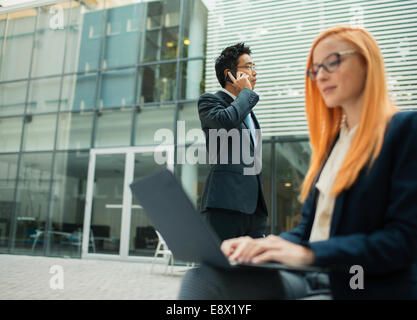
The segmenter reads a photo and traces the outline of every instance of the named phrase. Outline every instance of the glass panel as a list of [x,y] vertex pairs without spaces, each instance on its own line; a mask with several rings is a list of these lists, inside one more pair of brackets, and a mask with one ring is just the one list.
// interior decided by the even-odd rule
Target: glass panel
[[88,253],[96,253],[119,254],[120,243],[121,223],[125,161],[125,154],[119,154],[103,155],[97,154],[96,159],[93,202],[92,208],[90,238],[94,240],[94,245],[89,246]]
[[178,55],[178,48],[180,8],[180,0],[164,0],[162,1],[148,3],[145,42],[145,48],[142,59],[142,62],[146,62],[164,59],[175,59]]
[[45,230],[49,195],[52,155],[51,153],[30,153],[22,155],[18,184],[17,195],[17,218],[14,245],[15,253],[26,253],[38,255],[42,255],[45,236]]
[[178,120],[183,122],[183,126],[185,127],[186,137],[186,143],[193,143],[198,140],[191,134],[187,135],[191,130],[196,129],[200,131],[201,139],[199,137],[199,141],[205,145],[205,138],[204,133],[201,129],[201,124],[198,113],[198,109],[197,102],[193,102],[191,103],[183,103],[179,104],[179,113]]
[[205,56],[206,48],[206,36],[208,13],[207,9],[202,1],[186,0],[184,3],[184,16],[183,21],[184,33],[183,38],[181,42],[182,50],[182,57],[194,57],[198,56],[200,57]]
[[161,46],[162,37],[161,39],[162,15],[162,5],[159,1],[157,2],[152,2],[148,3],[147,8],[147,14],[145,40],[145,48],[143,53],[142,62],[147,62],[151,61],[160,60]]
[[[93,109],[95,104],[96,96],[97,74],[88,74],[86,75],[81,75],[77,76],[75,85],[75,89],[73,99],[70,98],[69,102],[73,100],[72,110],[84,110]],[[64,87],[70,89],[72,84],[70,77],[66,79]],[[73,90],[69,90],[68,93],[69,93]],[[72,95],[67,96],[72,98]]]
[[[4,36],[6,25],[7,14],[0,14],[0,49],[2,44],[2,43]],[[1,62],[0,64],[1,66]]]
[[0,150],[3,152],[8,152],[19,151],[21,142],[22,124],[22,117],[17,117],[15,118],[0,118]]
[[[62,82],[62,88],[60,110],[62,111],[71,110],[74,105],[75,90],[77,83],[77,76],[67,76],[63,78]],[[81,98],[77,104],[78,110],[80,110],[81,104],[82,104],[85,109],[86,102],[85,101],[81,103]],[[94,103],[90,101],[90,103],[86,103],[88,104],[90,109],[93,107]],[[81,86],[81,79],[79,85]],[[93,85],[95,89],[95,82]]]
[[272,171],[271,160],[272,162],[271,153],[271,143],[263,143],[262,146],[262,185],[264,196],[264,200],[265,200],[268,212],[268,217],[267,224],[265,232],[269,234],[271,229],[270,224],[271,226],[271,187],[272,183],[271,180],[273,179],[272,175]]
[[27,113],[35,113],[57,111],[59,106],[59,95],[60,91],[61,77],[55,78],[48,78],[40,80],[32,80],[30,83],[28,103]]
[[[178,165],[176,174],[178,178],[182,183],[182,185],[195,207],[200,211],[201,198],[204,188],[205,183],[210,170],[210,166],[208,163],[208,157],[205,158],[205,163],[200,163],[192,164],[187,162],[181,165]],[[201,145],[201,150],[205,152],[205,145]],[[190,148],[188,147],[186,152],[189,152]]]
[[18,115],[24,113],[27,88],[27,81],[21,81],[17,82],[6,83],[0,84],[0,115]]
[[89,148],[91,143],[91,138],[93,122],[94,112],[87,112],[77,113],[63,113],[59,114],[58,134],[57,149],[78,149]]
[[192,61],[182,62],[181,65],[181,82],[180,99],[189,100],[194,99],[198,99],[205,91],[205,75],[204,60],[190,60]]
[[[131,223],[130,227],[129,250],[129,255],[138,256],[153,256],[158,242],[158,238],[151,223],[151,222],[143,210],[134,196],[133,195],[132,200]],[[135,154],[134,181],[148,175],[155,173],[165,167],[167,165],[160,165],[155,162],[153,152],[149,152],[147,153],[141,153]]]
[[[145,4],[134,4],[108,9],[107,11],[106,38],[103,61],[103,68],[111,68],[123,66],[132,66],[136,64],[138,60],[138,46],[140,38],[140,32],[143,27],[143,19]],[[105,5],[113,5],[116,3],[110,2]],[[123,47],[123,51],[119,49]]]
[[100,96],[99,104],[100,108],[115,107],[119,107],[132,106],[134,103],[135,69],[129,69],[127,70],[121,70],[113,72],[104,73],[102,77]]
[[136,116],[136,124],[135,145],[159,145],[165,141],[155,141],[155,134],[157,130],[162,128],[166,128],[172,131],[172,142],[173,140],[173,126],[175,110],[175,105],[162,105],[158,107],[154,106],[150,107],[145,107],[138,109],[138,112]]
[[276,221],[277,225],[273,226],[273,233],[278,233],[290,230],[300,222],[301,216],[301,204],[298,200],[301,185],[308,168],[310,156],[310,150],[308,140],[301,142],[293,142],[275,143],[276,174],[275,187],[277,215]]
[[[76,57],[78,60],[78,71],[81,72],[95,71],[99,68],[100,50],[103,31],[104,14],[105,10],[101,10],[104,2],[100,1],[99,2],[89,1],[88,5],[83,6],[82,10],[83,18],[81,36],[79,47],[79,51]],[[93,5],[98,3],[96,7]],[[91,2],[92,6],[90,6],[90,2]]]
[[35,116],[29,115],[25,116],[25,124],[24,135],[23,150],[29,151],[42,150],[49,150],[53,149],[54,145],[55,130],[56,124],[56,113],[51,115],[43,115]]
[[34,32],[37,12],[37,8],[10,13],[9,16],[5,45],[3,49],[4,56],[1,60],[0,73],[0,80],[8,80],[26,78],[29,76],[29,71],[33,42]]
[[170,63],[158,65],[146,66],[140,69],[140,73],[138,85],[142,88],[137,92],[140,92],[139,104],[151,102],[157,102],[170,101],[174,100],[174,96],[176,85],[176,63]]
[[[55,163],[50,216],[51,218],[50,234],[53,235],[49,239],[49,255],[58,256],[81,257],[82,232],[84,219],[85,200],[89,158],[89,152],[69,152],[67,153],[57,153],[55,159]],[[91,248],[94,244],[91,240],[90,244]]]
[[16,183],[17,166],[18,160],[18,155],[0,155],[0,190],[1,188],[0,197],[0,250],[3,251],[7,249],[10,235],[9,234],[11,223],[11,218],[13,214],[14,206],[14,194]]
[[116,110],[110,110],[100,111],[97,115],[97,122],[95,142],[95,147],[126,146],[130,145],[131,130],[132,120],[132,109],[120,109]]
[[[71,11],[68,22],[66,21],[67,25],[66,42],[65,73],[77,72],[78,68],[78,58],[80,54],[81,37],[83,29],[82,20],[83,22],[83,14],[86,10],[85,6],[81,4],[77,1],[71,1]],[[91,8],[96,4],[90,1],[89,4],[89,8]]]
[[65,44],[66,25],[65,24],[68,20],[69,10],[63,9],[68,6],[65,2],[50,6],[45,6],[40,8],[36,33],[36,42],[34,47],[34,51],[32,73],[34,77],[40,76],[61,74],[64,54]]

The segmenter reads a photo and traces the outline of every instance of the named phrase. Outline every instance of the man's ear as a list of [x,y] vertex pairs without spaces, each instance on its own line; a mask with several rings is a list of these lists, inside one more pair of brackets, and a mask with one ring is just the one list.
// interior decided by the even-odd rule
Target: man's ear
[[224,79],[226,79],[227,75],[230,70],[231,69],[225,69],[224,72]]

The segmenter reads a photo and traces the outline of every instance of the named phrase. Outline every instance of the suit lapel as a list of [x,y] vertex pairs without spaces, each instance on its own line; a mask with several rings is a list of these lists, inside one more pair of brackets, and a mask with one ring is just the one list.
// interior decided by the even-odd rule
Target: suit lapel
[[[231,96],[226,93],[222,91],[218,91],[215,95],[226,103],[223,105],[226,107],[231,104],[234,100]],[[242,122],[241,129],[246,129],[250,130],[248,125],[244,119]],[[259,128],[259,124],[256,118],[252,112],[251,111],[254,120],[255,126],[255,128]],[[254,143],[251,136],[250,135],[250,140],[252,148],[254,148]]]
[[345,191],[342,191],[336,198],[331,222],[330,231],[330,236],[333,236],[335,233],[340,220],[342,214],[342,210],[345,197]]

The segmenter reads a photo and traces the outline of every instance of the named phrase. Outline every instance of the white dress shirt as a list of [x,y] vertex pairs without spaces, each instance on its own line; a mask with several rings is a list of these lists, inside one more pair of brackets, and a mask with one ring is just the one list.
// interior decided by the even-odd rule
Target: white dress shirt
[[338,140],[335,144],[331,153],[323,169],[319,179],[316,185],[319,191],[319,196],[317,204],[315,216],[310,236],[310,242],[327,240],[329,238],[331,222],[336,198],[330,194],[336,177],[341,166],[349,150],[353,138],[358,127],[357,125],[349,131],[348,130],[345,121],[343,121],[341,126],[340,133]]

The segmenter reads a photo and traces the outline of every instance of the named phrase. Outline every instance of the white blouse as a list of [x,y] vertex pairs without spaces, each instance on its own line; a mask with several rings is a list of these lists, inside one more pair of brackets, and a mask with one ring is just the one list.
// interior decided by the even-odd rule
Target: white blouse
[[339,137],[333,148],[323,169],[319,179],[316,184],[319,191],[319,196],[317,204],[315,216],[310,236],[310,242],[327,240],[329,238],[331,221],[335,203],[335,197],[330,194],[332,188],[339,170],[348,152],[355,133],[357,131],[358,125],[348,131],[345,121],[343,121],[341,127]]

